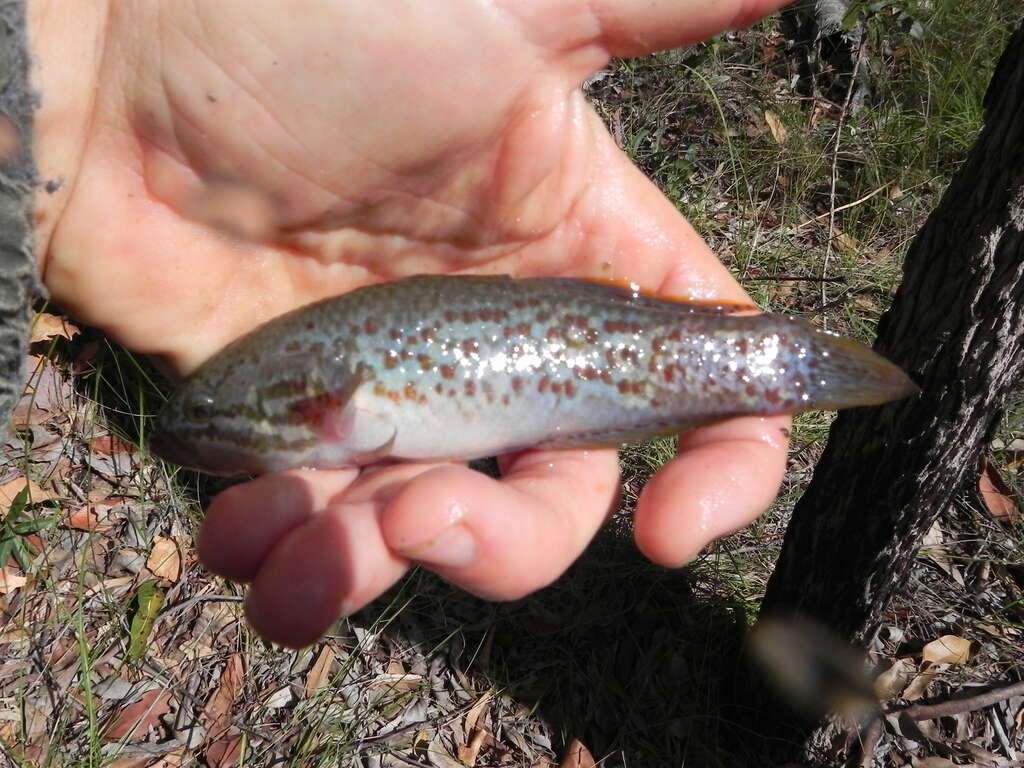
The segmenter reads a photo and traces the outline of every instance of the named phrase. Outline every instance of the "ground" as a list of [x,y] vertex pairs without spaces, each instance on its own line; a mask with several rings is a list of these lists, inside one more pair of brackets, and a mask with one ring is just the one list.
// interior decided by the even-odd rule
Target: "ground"
[[[676,572],[645,563],[630,541],[629,510],[645,478],[672,453],[667,442],[625,450],[623,508],[576,566],[551,588],[514,604],[492,604],[469,597],[419,571],[311,648],[296,653],[267,646],[245,627],[240,588],[204,572],[191,546],[203,505],[219,483],[160,464],[138,446],[166,388],[148,366],[88,329],[75,330],[46,306],[36,325],[28,388],[8,433],[0,464],[0,745],[11,766],[550,766],[725,766],[754,764],[759,742],[747,732],[742,692],[750,673],[739,655],[779,549],[790,507],[807,483],[828,432],[828,414],[799,417],[783,493],[769,514]],[[1011,0],[983,0],[967,9],[950,3],[873,5],[869,23],[875,91],[859,114],[797,96],[777,22],[655,57],[613,63],[584,86],[618,141],[685,212],[765,310],[788,312],[867,342],[899,279],[901,256],[974,139],[987,79],[1019,10]],[[891,607],[868,654],[879,677],[873,687],[891,713],[874,755],[879,765],[1009,765],[1024,751],[1024,695],[982,709],[913,725],[898,710],[910,701],[939,701],[1021,679],[1024,566],[1015,500],[1024,484],[1024,394],[1018,393],[989,449],[981,490],[971,487],[931,532],[902,597]]]

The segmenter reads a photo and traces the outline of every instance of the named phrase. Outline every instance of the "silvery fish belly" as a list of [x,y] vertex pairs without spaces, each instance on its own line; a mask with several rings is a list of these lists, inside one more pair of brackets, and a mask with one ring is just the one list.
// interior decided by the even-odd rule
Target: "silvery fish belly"
[[664,301],[612,286],[565,278],[520,279],[470,276],[418,276],[371,286],[313,304],[270,321],[224,349],[187,379],[159,415],[151,443],[155,453],[169,460],[217,474],[258,473],[297,467],[341,467],[391,459],[414,460],[471,459],[524,449],[614,446],[741,414],[773,414],[878,404],[916,391],[904,372],[862,345],[781,315],[732,315],[720,308]]

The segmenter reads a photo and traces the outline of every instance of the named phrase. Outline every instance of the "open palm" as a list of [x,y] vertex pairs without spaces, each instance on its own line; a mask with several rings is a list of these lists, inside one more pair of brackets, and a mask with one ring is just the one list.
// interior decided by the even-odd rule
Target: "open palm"
[[[278,0],[162,3],[157,0],[121,0],[106,11],[86,10],[77,31],[93,69],[46,55],[45,45],[71,35],[69,14],[37,14],[34,23],[44,100],[36,133],[41,170],[65,186],[39,204],[44,280],[59,304],[133,349],[161,356],[182,374],[258,323],[304,303],[366,284],[427,271],[586,276],[629,281],[670,295],[744,300],[744,294],[676,210],[620,153],[577,87],[611,55],[633,55],[694,41],[772,10],[776,0],[449,2],[301,2]],[[199,548],[206,565],[229,577],[253,582],[247,606],[252,623],[268,638],[296,646],[311,641],[339,616],[375,598],[415,560],[479,595],[516,598],[555,579],[587,543],[617,497],[617,464],[612,451],[530,452],[504,458],[501,482],[451,464],[275,474],[232,488],[212,503]],[[649,483],[637,513],[637,540],[648,555],[665,564],[681,564],[710,538],[737,528],[761,511],[777,490],[785,456],[784,419],[740,419],[685,435],[678,458]],[[203,202],[222,189],[238,190],[267,217],[268,235],[257,240],[234,239],[204,221]]]

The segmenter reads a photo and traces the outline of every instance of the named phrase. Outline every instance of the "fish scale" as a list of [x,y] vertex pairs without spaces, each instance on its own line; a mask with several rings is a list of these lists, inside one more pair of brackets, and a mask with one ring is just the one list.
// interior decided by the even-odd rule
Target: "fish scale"
[[302,466],[329,467],[360,465],[387,459],[420,460],[471,459],[534,447],[559,448],[614,446],[741,414],[773,414],[874,404],[911,393],[915,387],[901,370],[862,345],[781,315],[736,315],[725,308],[660,300],[635,291],[576,279],[460,276],[418,276],[371,286],[301,308],[269,322],[225,348],[185,381],[160,414],[151,445],[167,459],[215,473],[264,472]]

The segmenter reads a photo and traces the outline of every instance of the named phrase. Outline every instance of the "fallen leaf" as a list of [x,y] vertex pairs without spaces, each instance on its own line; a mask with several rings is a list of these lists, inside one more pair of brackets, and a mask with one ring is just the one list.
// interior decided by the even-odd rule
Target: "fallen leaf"
[[468,743],[464,745],[459,746],[457,752],[458,759],[468,766],[475,766],[480,751],[485,742],[486,732],[482,729],[474,729]]
[[29,492],[28,504],[34,504],[57,499],[58,495],[45,490],[29,479],[22,476],[0,486],[0,503],[5,509],[9,509],[16,496],[28,486]]
[[982,456],[978,487],[982,502],[991,517],[1001,523],[1011,525],[1016,523],[1019,518],[1019,510],[1012,496],[1012,491],[997,469],[986,457]]
[[942,670],[937,667],[933,667],[917,675],[906,688],[903,693],[903,698],[908,701],[915,701],[924,697],[928,686],[939,674]]
[[243,682],[244,668],[242,653],[234,653],[228,658],[219,680],[217,690],[212,694],[204,708],[203,713],[207,723],[207,732],[211,741],[218,739],[225,734],[232,724],[233,705],[239,694]]
[[117,741],[138,742],[146,740],[149,729],[160,727],[160,718],[171,711],[171,693],[165,690],[155,689],[145,693],[136,701],[116,713],[111,720],[103,738],[108,741]]
[[977,644],[965,638],[954,635],[944,635],[926,644],[922,650],[922,660],[937,664],[965,664],[974,656],[978,649]]
[[916,666],[911,659],[897,659],[889,669],[879,675],[874,682],[874,688],[875,694],[880,701],[884,702],[899,698],[906,687],[916,675]]
[[336,656],[335,652],[330,644],[325,644],[320,651],[306,678],[305,685],[305,692],[307,697],[311,696],[317,691],[326,685],[329,680],[331,666]]
[[858,252],[862,249],[858,240],[835,226],[832,227],[833,243],[835,247],[839,252],[846,253]]
[[177,543],[172,539],[160,536],[156,536],[145,566],[156,576],[170,583],[177,581],[181,571],[181,557]]
[[89,531],[103,531],[110,530],[113,526],[110,513],[114,510],[125,506],[125,501],[121,499],[109,499],[85,505],[69,512],[66,521],[67,526],[78,530]]
[[466,714],[464,722],[464,728],[467,734],[475,729],[479,719],[489,704],[492,694],[488,692],[478,699]]
[[81,332],[79,328],[65,319],[52,314],[43,312],[36,315],[31,331],[30,343],[45,341],[60,337],[70,340]]
[[205,753],[206,763],[211,768],[230,768],[238,764],[241,753],[242,738],[240,734],[212,743],[208,746]]
[[0,568],[0,595],[8,594],[14,590],[23,587],[27,582],[27,577],[23,575],[15,568],[5,566]]
[[766,110],[764,113],[764,117],[773,138],[778,145],[784,145],[788,138],[788,131],[783,124],[778,116],[773,112]]
[[920,553],[932,561],[962,587],[965,583],[961,572],[950,555],[945,540],[945,535],[937,519],[923,538]]
[[570,742],[560,763],[558,768],[596,768],[596,763],[590,752],[579,740],[574,738]]

